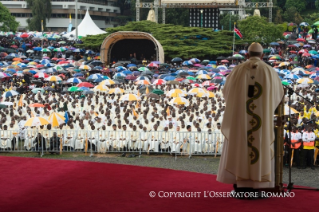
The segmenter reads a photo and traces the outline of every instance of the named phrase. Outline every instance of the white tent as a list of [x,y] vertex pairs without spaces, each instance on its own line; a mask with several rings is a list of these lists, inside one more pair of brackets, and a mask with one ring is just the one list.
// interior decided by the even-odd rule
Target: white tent
[[[84,37],[88,35],[94,35],[107,33],[107,32],[100,29],[94,22],[90,16],[90,15],[87,9],[86,15],[82,21],[78,26],[78,36]],[[76,30],[74,29],[73,31],[62,36],[65,37],[69,38],[71,37],[75,38],[76,36]],[[72,35],[74,36],[71,36]]]

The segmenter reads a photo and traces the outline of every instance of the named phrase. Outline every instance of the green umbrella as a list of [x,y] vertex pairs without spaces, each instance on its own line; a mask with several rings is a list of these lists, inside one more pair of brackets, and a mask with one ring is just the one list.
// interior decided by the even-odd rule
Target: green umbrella
[[319,21],[318,21],[313,24],[313,25],[318,26],[319,26]]
[[78,69],[74,69],[75,72],[80,72],[82,71]]
[[282,81],[282,84],[285,85],[289,85],[289,83],[285,81]]
[[159,89],[155,89],[151,92],[156,94],[158,95],[160,95],[164,94],[164,91]]
[[197,80],[195,77],[189,76],[185,78],[192,80]]
[[73,92],[79,92],[81,91],[77,89],[79,89],[79,87],[73,86],[69,88],[68,91]]
[[43,51],[41,52],[51,52],[49,49],[45,48],[41,50]]
[[1,104],[0,103],[0,108],[7,108],[7,105]]
[[272,51],[269,49],[263,49],[263,53],[270,53]]
[[39,90],[42,94],[43,93],[45,92],[44,89],[40,88],[39,88],[36,88],[32,89],[33,94],[34,93],[38,93]]
[[309,54],[312,54],[317,55],[319,53],[317,51],[313,50],[309,51]]
[[310,34],[314,33],[314,30],[312,29],[311,28],[308,32],[308,34]]
[[149,70],[149,69],[145,67],[141,67],[137,70],[141,71],[145,71]]

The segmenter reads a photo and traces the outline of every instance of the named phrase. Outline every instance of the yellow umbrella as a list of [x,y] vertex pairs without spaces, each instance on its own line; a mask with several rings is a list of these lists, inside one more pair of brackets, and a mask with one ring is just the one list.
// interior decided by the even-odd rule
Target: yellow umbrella
[[25,124],[25,126],[37,126],[46,125],[50,123],[44,118],[40,117],[39,117],[33,117],[29,119],[28,119]]
[[135,94],[127,94],[123,95],[120,99],[120,101],[137,101],[141,100],[140,97],[139,97]]
[[283,62],[279,64],[279,67],[286,66],[290,65],[290,63],[288,62]]
[[62,81],[62,79],[60,77],[56,76],[51,76],[47,78],[44,79],[47,81]]
[[215,97],[214,93],[212,92],[208,92],[208,91],[204,93],[199,93],[198,92],[197,97],[206,97],[211,98]]
[[12,63],[12,65],[16,65],[22,62],[18,61],[16,61]]
[[[289,106],[285,105],[284,110],[284,115],[289,115]],[[291,107],[290,106],[290,110],[291,114],[299,113],[297,110]]]
[[109,91],[109,88],[107,86],[103,85],[97,85],[99,86],[95,86],[93,90],[96,91],[104,92]]
[[168,92],[166,94],[167,97],[175,97],[186,96],[187,94],[184,90],[178,89],[175,89],[171,90]]
[[189,101],[186,99],[182,97],[177,97],[173,99],[170,101],[171,106],[172,105],[176,104],[179,105],[183,105],[187,106],[189,105]]
[[211,77],[209,75],[205,74],[201,74],[196,77],[198,79],[211,79]]
[[191,89],[188,93],[189,94],[194,94],[204,93],[208,92],[204,89],[200,88],[195,88]]
[[123,89],[119,88],[113,88],[115,89],[110,89],[109,92],[109,94],[114,94],[112,93],[117,94],[123,94],[125,91]]
[[134,83],[136,84],[141,84],[146,85],[150,85],[150,82],[146,80],[138,80],[138,81]]
[[100,85],[112,85],[116,83],[112,80],[108,79],[104,80],[103,81],[98,84]]
[[301,78],[297,80],[297,83],[308,83],[309,84],[314,83],[314,81],[308,78]]
[[65,117],[63,117],[63,116],[59,114],[54,112],[55,113],[53,113],[49,116],[48,121],[51,123],[52,127],[57,127],[64,123],[65,123]]

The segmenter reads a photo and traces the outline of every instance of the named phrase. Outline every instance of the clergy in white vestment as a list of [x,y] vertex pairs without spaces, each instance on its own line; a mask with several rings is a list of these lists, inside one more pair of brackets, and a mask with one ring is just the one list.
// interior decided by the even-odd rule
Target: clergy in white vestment
[[235,192],[245,189],[274,188],[275,173],[274,164],[274,113],[283,98],[284,94],[283,88],[279,77],[275,70],[262,61],[263,55],[263,47],[258,43],[252,43],[248,50],[248,56],[249,60],[235,67],[227,78],[223,92],[226,103],[226,107],[221,130],[225,138],[218,172],[217,181],[234,185]]

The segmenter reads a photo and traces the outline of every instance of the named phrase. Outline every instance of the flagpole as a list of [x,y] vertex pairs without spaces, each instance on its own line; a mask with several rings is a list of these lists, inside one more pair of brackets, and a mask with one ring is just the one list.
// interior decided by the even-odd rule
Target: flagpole
[[236,22],[234,22],[233,36],[233,55],[234,55],[235,41],[235,28]]

